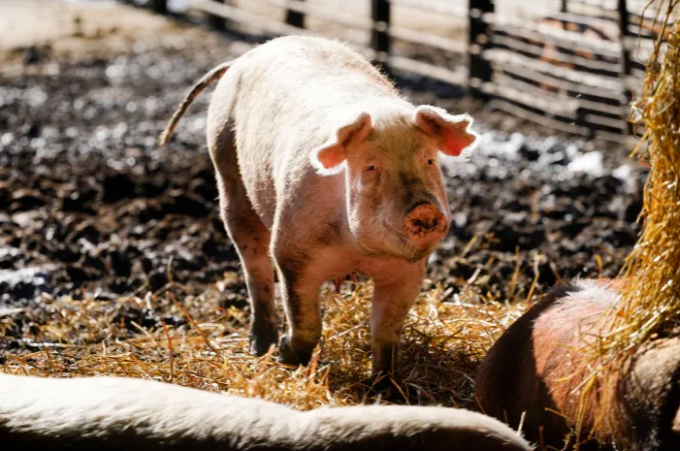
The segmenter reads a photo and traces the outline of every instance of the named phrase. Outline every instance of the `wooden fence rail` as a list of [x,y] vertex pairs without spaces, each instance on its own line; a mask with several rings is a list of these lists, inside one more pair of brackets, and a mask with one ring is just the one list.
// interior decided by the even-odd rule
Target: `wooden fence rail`
[[[212,28],[223,29],[239,23],[257,24],[273,34],[317,34],[307,29],[308,17],[325,20],[347,28],[368,33],[370,42],[348,39],[387,73],[393,70],[404,71],[463,87],[471,95],[487,101],[491,107],[559,130],[584,136],[623,141],[634,132],[628,120],[629,106],[644,70],[644,61],[650,53],[659,29],[654,22],[654,11],[644,9],[644,0],[561,0],[559,7],[546,15],[528,18],[495,13],[505,0],[469,0],[465,9],[458,3],[429,3],[413,0],[370,0],[370,16],[362,17],[345,11],[331,10],[310,0],[247,0],[283,10],[283,16],[278,20],[245,10],[238,5],[240,0],[189,0],[190,8],[205,13]],[[467,10],[467,42],[394,24],[393,10],[396,6],[447,17],[463,17]],[[449,63],[446,67],[395,53],[395,42],[427,47],[448,55],[457,55],[464,64],[454,70]],[[148,0],[147,6],[157,13],[168,14],[167,0]]]

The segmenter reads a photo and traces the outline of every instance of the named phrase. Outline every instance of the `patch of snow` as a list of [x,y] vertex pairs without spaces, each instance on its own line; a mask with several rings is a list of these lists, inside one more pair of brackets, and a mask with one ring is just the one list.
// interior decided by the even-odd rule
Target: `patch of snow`
[[568,165],[568,170],[577,173],[584,173],[596,177],[600,177],[604,175],[603,156],[601,152],[597,151],[593,151],[588,153],[578,156],[571,161]]

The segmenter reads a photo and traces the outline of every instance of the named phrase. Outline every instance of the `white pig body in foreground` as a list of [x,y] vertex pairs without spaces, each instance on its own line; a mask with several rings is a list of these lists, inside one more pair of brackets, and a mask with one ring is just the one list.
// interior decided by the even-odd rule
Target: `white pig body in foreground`
[[305,450],[310,451],[370,450],[374,451],[427,450],[525,451],[530,449],[526,442],[510,428],[492,418],[465,410],[436,407],[386,406],[362,406],[320,409],[301,412],[268,401],[216,394],[170,384],[126,378],[105,377],[62,379],[15,376],[0,373],[0,443],[3,449],[20,450],[30,446],[52,451],[153,451],[157,450],[210,451],[256,450],[261,451]]
[[279,345],[279,356],[284,363],[307,364],[322,332],[318,293],[323,282],[355,271],[372,277],[375,286],[371,316],[373,363],[374,372],[390,372],[394,367],[400,332],[410,307],[420,291],[427,258],[448,231],[450,212],[438,160],[439,153],[456,156],[476,142],[477,135],[469,129],[472,119],[466,115],[454,116],[431,106],[416,107],[398,95],[392,84],[362,57],[338,42],[317,38],[291,36],[272,40],[211,71],[191,90],[160,139],[164,144],[191,101],[210,83],[219,79],[208,110],[208,146],[216,169],[223,220],[243,263],[252,309],[250,340],[253,352],[262,356],[278,339],[274,305],[272,260],[278,270],[289,328]]

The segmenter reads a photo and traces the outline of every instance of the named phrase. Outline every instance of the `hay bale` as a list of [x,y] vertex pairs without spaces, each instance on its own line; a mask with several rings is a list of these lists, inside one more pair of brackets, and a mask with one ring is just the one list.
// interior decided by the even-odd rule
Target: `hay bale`
[[643,209],[644,225],[641,237],[628,258],[620,276],[630,280],[623,292],[623,301],[609,314],[612,318],[611,330],[604,337],[601,362],[618,361],[655,336],[665,334],[680,323],[680,23],[676,23],[672,31],[665,33],[666,25],[673,15],[674,9],[680,2],[673,0],[668,3],[661,33],[667,40],[667,50],[662,57],[661,51],[663,39],[659,39],[648,64],[641,98],[633,108],[644,123],[646,130],[642,143],[646,144],[647,151],[643,157],[647,158],[651,169],[645,188]]

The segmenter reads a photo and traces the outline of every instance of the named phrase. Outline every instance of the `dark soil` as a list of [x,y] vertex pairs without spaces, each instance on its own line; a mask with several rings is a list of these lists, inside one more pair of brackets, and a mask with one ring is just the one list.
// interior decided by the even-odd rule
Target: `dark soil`
[[[178,40],[153,47],[138,46],[133,53],[65,61],[43,53],[28,53],[24,62],[31,66],[57,63],[59,73],[49,75],[33,70],[17,75],[0,74],[0,307],[23,305],[45,292],[55,296],[114,298],[129,293],[159,290],[171,280],[199,290],[220,281],[226,271],[238,271],[239,261],[219,219],[214,174],[205,146],[205,112],[209,95],[201,96],[181,123],[170,145],[158,149],[155,138],[188,88],[205,72],[230,56],[230,37],[215,37],[220,46]],[[634,223],[641,207],[641,185],[645,171],[634,168],[630,174],[616,177],[611,172],[628,161],[627,150],[552,135],[551,131],[484,109],[479,103],[453,98],[459,91],[430,81],[403,77],[397,81],[416,102],[437,103],[455,112],[470,111],[488,135],[473,159],[446,170],[454,222],[451,234],[432,259],[429,270],[431,282],[445,284],[453,295],[466,280],[482,293],[501,301],[527,295],[536,276],[536,294],[563,277],[615,275],[636,239],[639,227]],[[574,173],[568,165],[591,149],[603,151],[604,171],[594,175]],[[219,301],[245,306],[245,287],[241,278]],[[517,288],[510,293],[510,280],[518,267]]]

